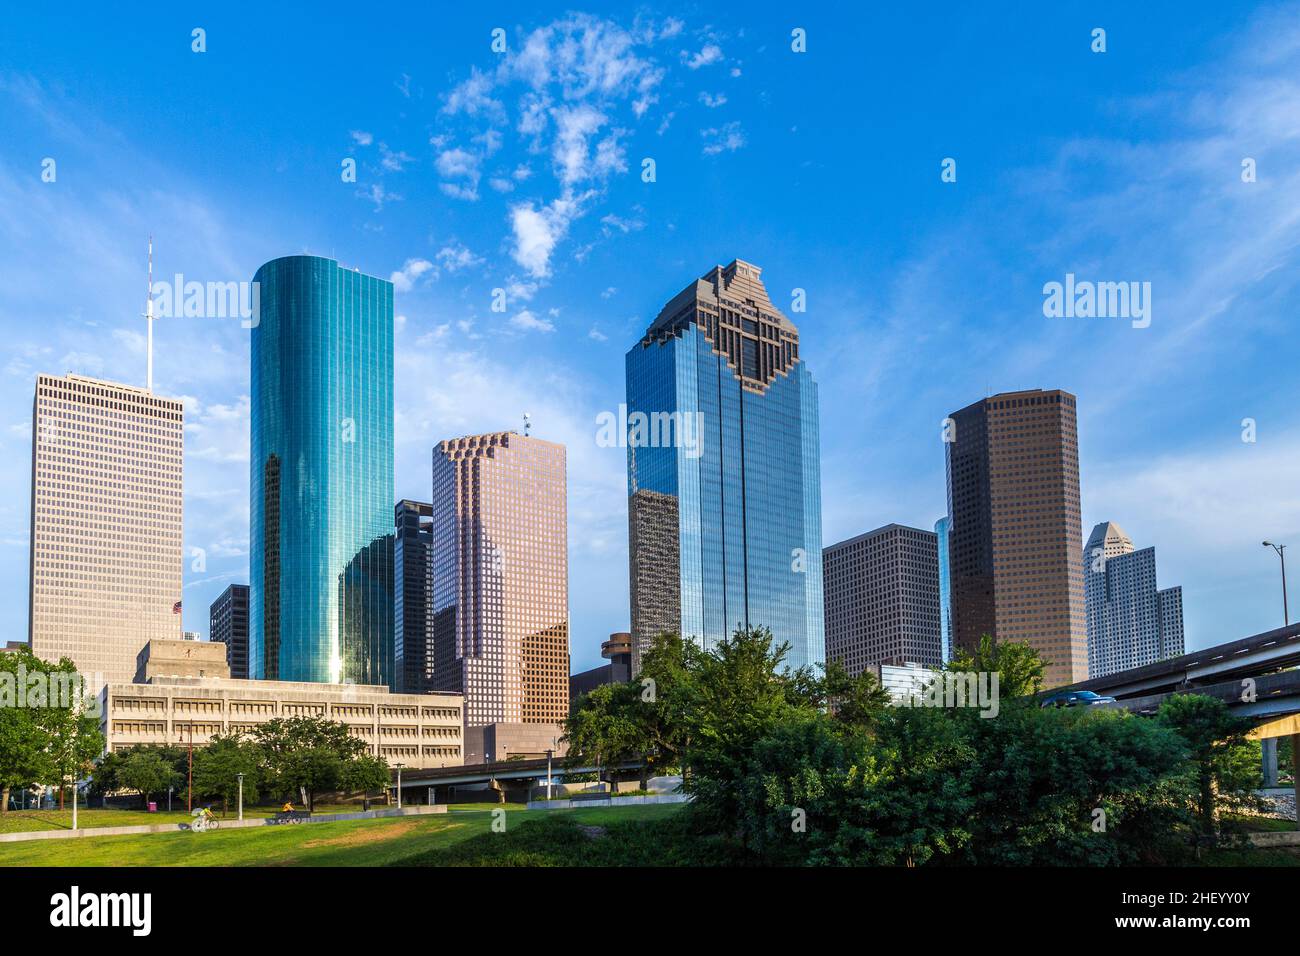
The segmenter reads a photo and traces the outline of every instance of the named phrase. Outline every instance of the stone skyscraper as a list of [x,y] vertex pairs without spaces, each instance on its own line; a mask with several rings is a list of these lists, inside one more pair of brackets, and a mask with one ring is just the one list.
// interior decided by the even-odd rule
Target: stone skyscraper
[[393,648],[393,312],[391,283],[314,256],[289,256],[263,264],[253,280],[260,286],[260,313],[251,331],[250,676],[255,679],[390,684]]
[[133,680],[138,654],[151,639],[174,640],[181,636],[183,412],[181,401],[161,397],[141,388],[74,375],[62,377],[38,375],[34,399],[32,455],[29,638],[34,655],[51,662],[69,656],[95,693],[104,682]]
[[1082,570],[1078,557],[1082,548],[1075,395],[1059,390],[1030,390],[998,394],[953,413],[945,428],[950,529],[949,546],[954,646],[971,650],[985,633],[999,640],[1027,642],[1038,649],[1046,664],[1044,685],[1050,687],[1087,679],[1087,643]]
[[811,665],[824,661],[820,472],[817,386],[801,357],[798,329],[770,300],[756,265],[739,260],[713,268],[668,302],[642,338],[626,355],[626,403],[617,426],[628,447],[631,620],[635,668],[650,641],[664,630],[674,630],[708,647],[740,626],[767,626],[778,643],[789,643],[788,667]]
[[496,724],[559,724],[568,714],[569,644],[566,471],[565,446],[510,431],[464,437],[439,443],[433,454],[433,645],[435,690],[464,693],[466,727]]
[[938,668],[943,663],[942,624],[937,536],[934,532],[893,524],[829,546],[824,551],[826,656],[843,664],[855,676],[874,665],[912,663]]
[[1131,538],[1114,522],[1102,522],[1093,529],[1083,554],[1083,567],[1088,643],[1089,678],[1097,678],[1185,653],[1181,587],[1157,589],[1155,549],[1151,547],[1135,551]]

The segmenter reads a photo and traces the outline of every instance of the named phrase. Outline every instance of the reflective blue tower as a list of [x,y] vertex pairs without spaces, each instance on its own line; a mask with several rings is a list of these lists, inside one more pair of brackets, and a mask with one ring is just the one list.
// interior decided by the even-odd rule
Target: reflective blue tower
[[778,643],[789,643],[788,666],[793,668],[825,662],[817,385],[799,355],[798,330],[771,302],[755,265],[737,259],[704,275],[671,300],[626,358],[626,421],[621,423],[628,446],[629,527],[634,668],[653,638],[664,631],[679,632],[708,646],[741,626],[770,628]]
[[952,654],[951,605],[951,590],[949,566],[949,534],[952,520],[946,516],[936,522],[934,528],[937,538],[939,579],[940,620],[941,626],[940,637],[942,660],[945,664],[951,660]]
[[263,264],[254,278],[258,305],[251,334],[250,616],[249,671],[252,679],[389,684],[393,674],[393,311],[391,282],[340,267],[333,259],[292,255]]

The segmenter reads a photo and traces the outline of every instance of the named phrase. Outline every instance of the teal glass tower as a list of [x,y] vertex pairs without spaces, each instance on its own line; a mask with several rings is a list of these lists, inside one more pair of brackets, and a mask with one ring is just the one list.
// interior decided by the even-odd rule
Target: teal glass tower
[[254,276],[257,308],[251,329],[250,619],[249,674],[252,679],[390,684],[393,677],[393,287],[388,281],[340,267],[334,260],[312,256],[289,256],[265,263]]
[[939,579],[940,627],[941,661],[946,664],[952,659],[951,601],[951,583],[949,567],[949,537],[951,526],[951,519],[946,516],[937,520],[934,527],[937,540]]
[[738,260],[710,271],[671,300],[626,358],[626,435],[628,467],[630,579],[634,669],[652,639],[662,632],[682,633],[706,647],[740,627],[768,626],[778,643],[789,643],[787,666],[796,668],[825,662],[817,385],[799,355],[798,330],[771,302],[755,265]]

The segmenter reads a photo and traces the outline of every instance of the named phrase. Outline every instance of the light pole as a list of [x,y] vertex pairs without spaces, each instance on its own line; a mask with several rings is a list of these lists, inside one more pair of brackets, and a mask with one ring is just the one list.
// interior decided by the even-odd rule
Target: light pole
[[174,785],[169,785],[168,790],[168,812],[170,813],[172,810],[172,794],[174,789]]
[[77,791],[77,784],[76,775],[73,774],[72,785],[72,828],[75,832],[77,828],[78,816]]
[[1286,574],[1285,569],[1285,550],[1287,546],[1283,544],[1279,545],[1266,540],[1262,542],[1263,546],[1270,547],[1278,554],[1281,564],[1282,587],[1284,610],[1284,625],[1289,625],[1289,613],[1287,603]]
[[401,763],[396,763],[395,767],[397,771],[397,808],[402,810],[401,772],[405,765]]
[[238,820],[243,821],[243,786],[244,774],[242,773],[237,773],[238,787]]
[[557,743],[557,739],[552,739],[552,749],[547,749],[547,800],[552,800],[552,788],[553,784],[552,771],[552,763],[553,749]]

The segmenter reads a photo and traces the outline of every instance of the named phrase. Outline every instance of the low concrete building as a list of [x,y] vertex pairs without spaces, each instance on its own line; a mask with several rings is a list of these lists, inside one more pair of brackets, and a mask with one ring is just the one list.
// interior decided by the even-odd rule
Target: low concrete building
[[936,669],[912,662],[894,660],[870,665],[867,669],[873,673],[882,687],[890,696],[893,704],[901,704],[923,692],[941,672]]
[[[278,717],[317,716],[341,722],[376,755],[390,763],[422,769],[461,765],[464,761],[463,702],[460,694],[393,694],[385,686],[252,680],[152,674],[147,683],[109,683],[100,693],[101,725],[109,752],[140,744],[183,744],[206,745],[212,736],[252,731],[260,724]],[[224,666],[224,646],[216,644],[221,653]]]
[[146,683],[157,677],[198,677],[231,678],[227,657],[227,647],[221,643],[186,639],[176,640],[153,639],[137,654],[135,683]]
[[567,748],[562,740],[563,726],[552,723],[497,723],[465,728],[465,764],[469,765],[504,761],[512,759],[536,759],[546,757],[548,749],[557,757],[566,755]]
[[602,685],[627,682],[631,680],[632,666],[632,640],[630,632],[616,632],[611,634],[609,639],[602,643],[602,656],[611,663],[585,671],[569,675],[570,714],[579,697]]

